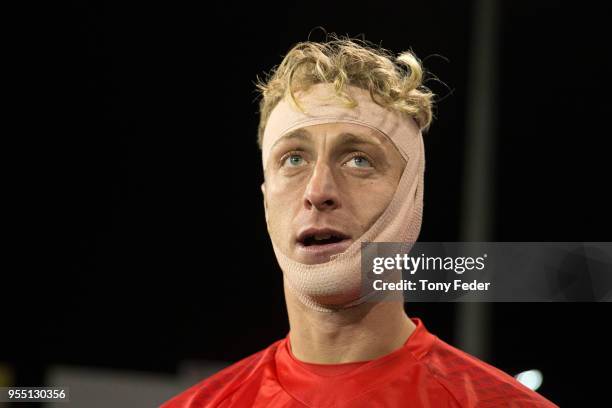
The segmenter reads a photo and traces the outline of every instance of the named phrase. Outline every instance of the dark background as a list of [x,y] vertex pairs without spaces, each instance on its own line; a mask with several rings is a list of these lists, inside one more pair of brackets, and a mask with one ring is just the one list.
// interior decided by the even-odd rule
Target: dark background
[[[475,2],[380,2],[371,3],[208,4],[75,2],[67,6],[31,7],[7,40],[15,56],[4,61],[16,70],[6,80],[17,89],[5,112],[15,123],[8,132],[7,217],[17,227],[9,235],[8,255],[17,257],[2,273],[5,326],[0,342],[0,359],[14,367],[19,385],[42,385],[46,367],[56,363],[172,373],[186,359],[234,361],[261,349],[288,333],[281,278],[266,231],[260,189],[262,174],[256,136],[258,119],[254,77],[272,69],[295,42],[325,38],[318,25],[330,32],[364,37],[394,52],[412,49],[442,82],[427,82],[439,96],[436,118],[425,139],[427,160],[422,241],[459,241],[470,61]],[[610,99],[609,12],[599,2],[519,1],[500,2],[498,97],[494,181],[494,241],[610,241]],[[489,362],[511,374],[533,367],[544,371],[544,383],[538,391],[561,406],[608,406],[611,307],[603,303],[491,303],[492,329]],[[407,304],[408,315],[422,318],[430,331],[453,344],[456,304]]]

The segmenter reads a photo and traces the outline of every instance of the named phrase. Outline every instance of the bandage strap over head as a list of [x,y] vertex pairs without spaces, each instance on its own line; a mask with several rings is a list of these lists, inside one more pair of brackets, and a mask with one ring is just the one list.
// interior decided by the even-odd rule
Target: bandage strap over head
[[366,301],[372,293],[363,292],[361,282],[361,242],[398,242],[413,243],[417,240],[421,227],[423,204],[423,191],[425,162],[422,132],[414,120],[407,114],[386,108],[373,101],[368,91],[351,85],[344,90],[358,105],[354,107],[346,107],[339,101],[332,85],[324,83],[311,86],[308,90],[294,93],[302,111],[288,98],[282,99],[271,112],[264,131],[262,150],[263,165],[265,170],[273,146],[281,137],[299,128],[326,123],[351,123],[374,129],[390,139],[407,163],[395,193],[386,209],[367,231],[350,245],[344,253],[333,255],[328,262],[317,264],[306,264],[295,261],[282,252],[273,240],[272,245],[288,286],[305,305],[319,311],[332,311],[357,305]]

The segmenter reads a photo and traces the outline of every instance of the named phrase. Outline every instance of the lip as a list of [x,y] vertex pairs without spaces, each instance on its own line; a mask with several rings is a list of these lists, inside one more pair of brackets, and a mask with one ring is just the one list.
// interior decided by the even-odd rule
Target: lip
[[[337,254],[344,252],[350,246],[353,241],[349,235],[335,229],[326,227],[316,228],[317,227],[305,229],[299,233],[295,243],[296,253],[299,261],[303,263],[310,264],[324,263],[329,261],[331,256]],[[306,246],[302,243],[305,237],[313,235],[325,235],[327,234],[334,235],[342,238],[342,240],[337,242],[327,244],[311,245]]]

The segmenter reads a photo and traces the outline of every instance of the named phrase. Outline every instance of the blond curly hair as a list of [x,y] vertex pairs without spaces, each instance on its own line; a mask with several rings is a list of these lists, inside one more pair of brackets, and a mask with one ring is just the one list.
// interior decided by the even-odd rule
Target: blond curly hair
[[381,47],[376,47],[363,40],[352,39],[348,37],[340,38],[334,34],[329,34],[327,42],[301,42],[292,47],[278,66],[274,67],[264,81],[257,76],[256,87],[261,96],[259,107],[258,145],[261,149],[266,123],[272,111],[279,101],[286,97],[301,109],[293,93],[298,90],[306,90],[312,85],[320,83],[332,83],[337,96],[348,107],[354,107],[357,103],[344,91],[345,85],[353,85],[369,91],[373,100],[383,107],[406,113],[415,120],[423,132],[428,129],[432,121],[433,93],[423,85],[424,69],[419,59],[410,51],[401,52],[397,57]]

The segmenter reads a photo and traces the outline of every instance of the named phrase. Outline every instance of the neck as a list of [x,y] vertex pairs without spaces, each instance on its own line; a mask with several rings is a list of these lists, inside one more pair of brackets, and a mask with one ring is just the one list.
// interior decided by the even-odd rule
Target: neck
[[285,295],[289,318],[291,351],[297,359],[304,362],[323,364],[336,364],[371,360],[388,354],[402,347],[415,328],[414,324],[405,313],[402,301],[390,301],[374,303],[364,303],[354,307],[330,312],[320,312],[309,308],[300,302],[291,289],[285,284]]

